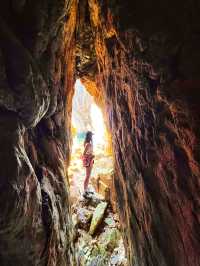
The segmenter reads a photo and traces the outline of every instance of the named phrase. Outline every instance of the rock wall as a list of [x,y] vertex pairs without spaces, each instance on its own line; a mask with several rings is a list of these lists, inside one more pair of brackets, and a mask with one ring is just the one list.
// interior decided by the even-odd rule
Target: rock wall
[[72,249],[70,240],[71,228],[70,208],[68,202],[65,164],[68,159],[70,150],[70,143],[69,139],[70,129],[71,102],[73,93],[74,75],[74,37],[76,17],[76,1],[67,0],[49,1],[40,1],[13,0],[1,2],[0,17],[0,132],[0,142],[1,146],[0,155],[1,162],[0,175],[0,207],[1,211],[0,224],[0,266],[14,266],[41,265],[57,266],[73,265]]
[[198,1],[169,1],[165,3],[158,1],[123,1],[119,0],[106,2],[94,0],[88,0],[91,22],[94,39],[98,70],[96,77],[97,87],[101,90],[106,102],[106,110],[111,128],[116,165],[115,185],[119,211],[124,233],[124,238],[128,259],[131,266],[145,266],[149,265],[170,266],[195,266],[200,265],[200,242],[199,233],[200,225],[199,206],[200,186],[199,179],[200,173],[199,162],[200,158],[199,147],[200,142],[199,121],[200,84],[199,75],[200,54],[199,49],[200,40],[199,36],[200,28],[198,16],[200,9]]
[[195,0],[171,0],[164,3],[158,0],[143,1],[117,0],[108,1],[94,0],[70,0],[46,1],[10,0],[1,4],[0,15],[0,154],[1,163],[0,174],[0,211],[0,262],[1,266],[54,265],[62,266],[73,265],[72,250],[70,239],[70,210],[65,179],[65,164],[69,163],[70,143],[70,125],[74,78],[89,79],[96,82],[96,88],[100,89],[99,98],[105,102],[105,111],[111,129],[116,165],[115,186],[121,222],[128,259],[131,266],[200,266],[199,209],[199,178],[200,174],[199,163],[199,113],[200,89],[199,71],[200,67],[199,36],[200,28],[199,19],[200,3]]

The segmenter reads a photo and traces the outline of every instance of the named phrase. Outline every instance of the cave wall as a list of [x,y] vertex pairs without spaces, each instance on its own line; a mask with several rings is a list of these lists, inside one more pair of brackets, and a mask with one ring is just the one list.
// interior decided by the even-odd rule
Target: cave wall
[[169,1],[165,2],[155,1],[107,1],[88,0],[97,61],[97,71],[95,77],[96,84],[106,101],[106,111],[112,136],[116,167],[115,186],[121,222],[128,259],[131,266],[145,266],[149,265],[170,266],[195,266],[200,265],[200,218],[199,214],[200,202],[200,185],[199,181],[200,173],[199,163],[200,157],[199,105],[200,101],[200,54],[199,50],[200,40],[200,25],[198,15],[200,10],[199,1]]
[[0,156],[1,160],[0,177],[0,211],[0,262],[1,266],[28,265],[73,265],[70,220],[65,167],[69,162],[70,144],[70,123],[74,81],[75,75],[89,84],[95,82],[95,93],[103,103],[112,135],[116,166],[115,186],[120,217],[128,259],[131,266],[195,266],[200,265],[199,208],[199,178],[200,174],[199,163],[199,114],[200,88],[199,71],[200,67],[199,38],[200,25],[198,17],[200,9],[198,0],[171,0],[164,3],[157,0],[146,1],[116,0],[109,1],[93,0],[64,0],[52,1],[12,0],[1,3],[0,16]]
[[5,266],[18,265],[22,266],[33,265],[41,265],[57,266],[73,265],[73,261],[71,241],[71,229],[70,208],[68,202],[66,171],[66,164],[69,159],[70,147],[70,127],[71,105],[74,81],[74,53],[75,49],[74,38],[76,19],[77,1],[66,0],[50,1],[46,0],[42,1],[12,0],[2,2],[0,10],[0,138],[1,149],[0,154],[1,163],[0,172],[0,208],[1,212],[0,223],[0,265]]

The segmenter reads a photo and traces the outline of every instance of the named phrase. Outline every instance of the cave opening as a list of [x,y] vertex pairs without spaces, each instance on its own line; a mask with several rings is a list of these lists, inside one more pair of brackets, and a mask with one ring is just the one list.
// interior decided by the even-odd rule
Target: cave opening
[[71,124],[72,144],[70,165],[68,169],[68,174],[71,193],[70,193],[72,202],[80,198],[83,193],[83,185],[85,177],[85,169],[84,169],[81,157],[83,153],[85,136],[87,131],[93,132],[93,137],[94,163],[91,174],[89,185],[89,191],[95,191],[103,197],[108,199],[111,187],[113,170],[114,166],[110,135],[101,109],[95,101],[95,97],[90,94],[82,83],[80,79],[77,79],[75,83],[75,90],[72,102],[72,117]]
[[[44,0],[1,1],[0,16],[0,190],[0,265],[5,266],[53,266],[109,266],[125,266],[120,262],[116,264],[116,257],[111,261],[112,255],[121,238],[118,232],[122,233],[129,266],[200,266],[200,132],[199,128],[200,120],[200,25],[199,21],[200,1],[194,0],[152,1],[113,0],[109,1],[95,0],[60,0],[56,1]],[[67,174],[71,151],[71,114],[75,78],[80,78],[87,91],[95,99],[92,112],[96,122],[100,120],[98,107],[102,112],[103,119],[108,135],[105,139],[101,134],[98,140],[112,139],[114,164],[114,172],[110,175],[107,194],[102,196],[110,198],[112,202],[96,197],[80,198],[78,206],[71,201],[75,193],[67,181]],[[107,180],[102,172],[106,166],[102,162],[100,177],[95,184],[98,194]],[[82,260],[74,265],[74,258],[79,253]],[[93,217],[99,217],[98,222],[91,227]],[[79,166],[84,176],[84,170],[80,159]],[[101,162],[96,153],[95,164]],[[124,250],[122,244],[122,249],[117,249],[120,256]],[[116,213],[111,209],[116,201]],[[82,141],[77,147],[82,149]],[[94,138],[102,131],[98,130]],[[76,126],[72,132],[76,134]],[[95,166],[91,175],[95,174]],[[115,218],[117,212],[120,219]]]
[[[70,202],[72,211],[73,232],[74,236],[75,254],[77,265],[81,261],[80,265],[119,265],[126,266],[127,262],[125,253],[125,249],[122,237],[118,214],[116,208],[116,202],[114,192],[114,161],[111,146],[111,140],[109,131],[106,125],[104,111],[100,106],[92,93],[86,88],[79,78],[75,83],[75,90],[72,102],[72,111],[71,126],[72,144],[70,165],[68,169],[68,173]],[[88,189],[89,193],[84,194],[85,167],[83,167],[82,156],[84,148],[84,144],[85,136],[87,131],[93,131],[93,150],[95,156]],[[90,262],[95,264],[87,264]]]

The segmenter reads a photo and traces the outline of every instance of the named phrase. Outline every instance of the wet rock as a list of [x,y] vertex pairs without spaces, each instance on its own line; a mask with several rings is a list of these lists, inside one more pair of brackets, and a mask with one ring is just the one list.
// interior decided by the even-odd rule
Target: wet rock
[[106,202],[101,202],[96,208],[93,214],[93,215],[89,231],[90,234],[93,235],[98,227],[102,221],[105,211],[108,205],[108,203]]

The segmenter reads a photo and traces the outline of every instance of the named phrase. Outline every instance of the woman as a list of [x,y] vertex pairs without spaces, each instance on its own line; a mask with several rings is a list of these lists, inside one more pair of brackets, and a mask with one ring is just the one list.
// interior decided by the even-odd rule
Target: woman
[[94,162],[93,147],[93,142],[92,137],[93,133],[90,131],[89,130],[86,134],[85,140],[84,143],[84,151],[82,157],[83,165],[86,169],[86,176],[84,182],[84,194],[87,193],[88,186],[89,182],[89,180],[91,173]]

